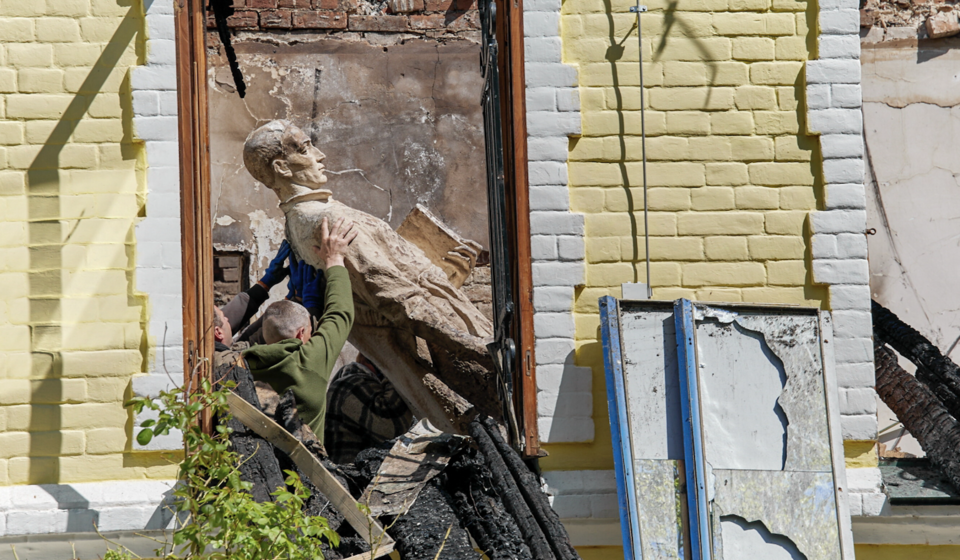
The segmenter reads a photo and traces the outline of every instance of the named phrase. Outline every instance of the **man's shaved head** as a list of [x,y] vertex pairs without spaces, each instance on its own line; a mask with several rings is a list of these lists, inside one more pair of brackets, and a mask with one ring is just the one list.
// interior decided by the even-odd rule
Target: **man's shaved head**
[[297,337],[298,332],[306,332],[308,339],[311,328],[311,317],[306,308],[299,304],[288,300],[281,300],[270,305],[265,312],[262,325],[264,341],[269,344]]

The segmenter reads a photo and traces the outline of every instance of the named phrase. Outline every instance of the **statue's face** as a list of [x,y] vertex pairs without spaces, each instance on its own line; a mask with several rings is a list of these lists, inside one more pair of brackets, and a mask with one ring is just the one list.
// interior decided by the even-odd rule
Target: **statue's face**
[[310,137],[297,127],[289,126],[284,132],[281,139],[284,155],[273,162],[274,171],[296,184],[319,190],[328,179],[323,172],[325,167],[322,162],[325,158],[324,154],[312,144]]

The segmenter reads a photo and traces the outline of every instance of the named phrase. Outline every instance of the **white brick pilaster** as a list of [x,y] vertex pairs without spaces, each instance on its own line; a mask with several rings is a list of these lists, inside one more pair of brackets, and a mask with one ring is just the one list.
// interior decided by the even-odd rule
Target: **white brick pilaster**
[[[810,224],[813,237],[813,280],[829,287],[829,306],[834,316],[834,340],[841,408],[841,424],[844,440],[876,440],[877,432],[869,280],[865,232],[864,155],[858,4],[855,0],[830,0],[819,5],[819,59],[808,61],[806,66],[807,132],[820,136],[825,201],[823,210],[813,213]],[[851,515],[879,515],[885,503],[879,468],[847,469]]]
[[[145,65],[133,68],[131,78],[135,137],[144,143],[147,158],[145,216],[136,227],[136,290],[145,294],[148,307],[148,336],[155,355],[151,356],[146,375],[134,377],[133,390],[136,395],[155,395],[161,390],[171,388],[171,378],[178,381],[183,378],[180,209],[179,168],[173,0],[155,0],[145,4],[147,33],[147,60]],[[179,449],[183,446],[178,433],[151,441],[149,449]]]
[[567,172],[569,136],[581,133],[578,68],[563,63],[560,30],[561,0],[530,0],[524,5],[526,96],[527,112],[532,263],[534,295],[539,431],[541,441],[551,443],[592,441],[594,437],[591,382],[591,369],[573,365],[575,327],[573,317],[574,288],[584,282],[584,215],[571,212]]

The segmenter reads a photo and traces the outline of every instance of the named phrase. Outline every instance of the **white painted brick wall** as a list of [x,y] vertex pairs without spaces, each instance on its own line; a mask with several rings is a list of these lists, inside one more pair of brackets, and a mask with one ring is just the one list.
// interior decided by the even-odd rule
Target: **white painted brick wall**
[[[133,68],[131,77],[135,136],[145,144],[148,167],[146,175],[147,186],[145,218],[136,227],[137,253],[136,290],[147,294],[149,305],[148,335],[156,351],[145,375],[136,377],[133,382],[134,394],[153,395],[172,386],[171,378],[178,383],[183,377],[180,209],[179,168],[173,7],[172,0],[155,0],[145,4],[147,29],[147,60],[145,65]],[[178,433],[152,441],[148,449],[180,449],[182,444]]]
[[[845,440],[876,440],[877,426],[870,306],[869,273],[865,235],[866,224],[863,157],[862,102],[858,5],[852,0],[822,0],[819,4],[819,58],[806,63],[808,133],[820,135],[825,201],[824,209],[812,215],[814,281],[829,285],[829,304],[834,320],[834,337],[842,432]],[[886,504],[879,469],[873,468],[847,469],[850,513],[855,516],[881,514]]]
[[577,68],[562,63],[562,41],[560,35],[560,0],[529,0],[524,5],[525,60],[531,224],[532,268],[533,273],[538,397],[538,420],[540,440],[548,443],[593,441],[592,370],[573,365],[575,327],[573,317],[574,287],[584,282],[584,217],[570,211],[567,170],[569,136],[581,133],[580,106]]
[[546,491],[550,497],[551,504],[561,519],[589,518],[598,519],[619,518],[615,473],[611,470],[586,470],[582,471],[550,471],[542,473]]
[[172,527],[171,499],[174,480],[150,481],[115,481],[91,483],[31,485],[0,487],[0,537],[71,532],[94,533],[96,529],[102,531],[128,531],[164,529]]

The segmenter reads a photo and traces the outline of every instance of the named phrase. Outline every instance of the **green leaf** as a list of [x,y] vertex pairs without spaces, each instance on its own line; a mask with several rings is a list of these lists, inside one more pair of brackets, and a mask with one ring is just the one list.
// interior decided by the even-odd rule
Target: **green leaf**
[[138,433],[137,437],[137,441],[141,446],[145,446],[149,444],[153,437],[153,431],[149,428],[145,428]]

